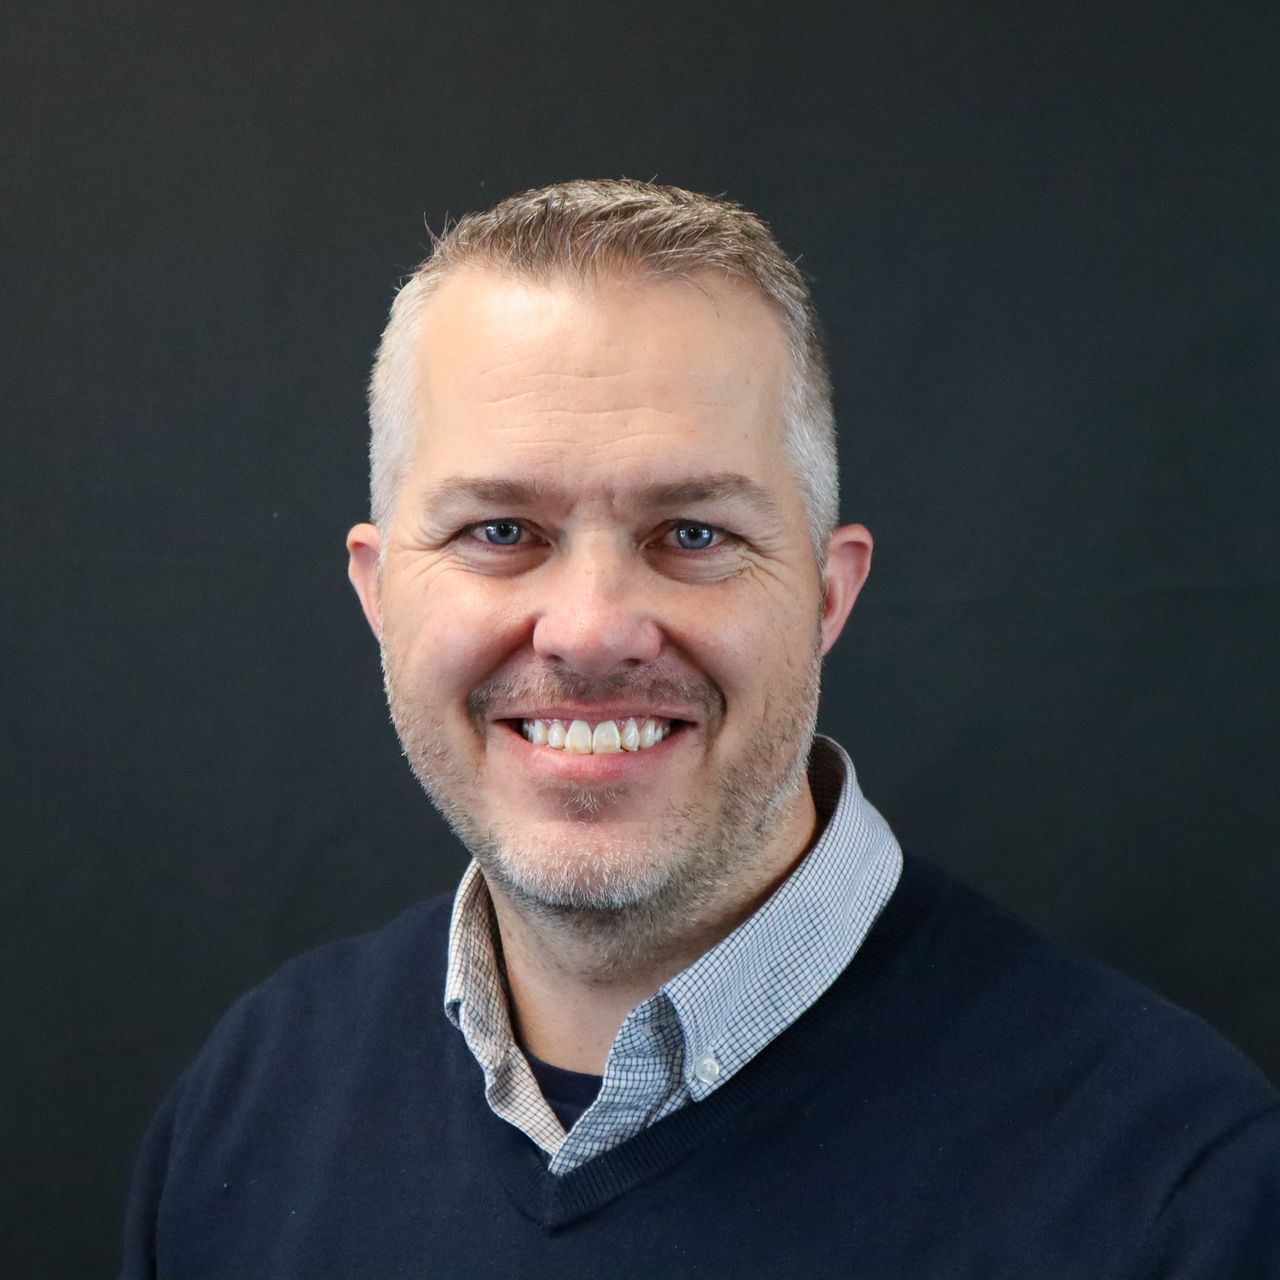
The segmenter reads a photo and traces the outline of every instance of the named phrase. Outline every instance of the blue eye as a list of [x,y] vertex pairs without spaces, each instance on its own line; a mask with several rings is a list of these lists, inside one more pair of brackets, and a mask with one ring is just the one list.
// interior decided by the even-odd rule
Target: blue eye
[[674,525],[674,531],[677,543],[684,550],[702,550],[711,546],[715,539],[717,531],[710,526],[691,522],[684,522]]
[[494,545],[509,546],[518,544],[524,531],[522,526],[519,522],[512,520],[499,520],[486,523],[481,527],[485,540]]

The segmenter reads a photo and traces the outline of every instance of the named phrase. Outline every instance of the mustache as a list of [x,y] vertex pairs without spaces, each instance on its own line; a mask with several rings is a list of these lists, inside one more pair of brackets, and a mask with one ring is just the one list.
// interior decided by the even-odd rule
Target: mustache
[[467,697],[468,711],[475,720],[487,720],[494,707],[503,707],[519,702],[545,702],[570,701],[586,704],[633,700],[639,703],[689,705],[698,707],[707,721],[723,712],[725,701],[722,692],[710,679],[688,680],[652,672],[618,672],[602,677],[585,677],[550,668],[531,672],[498,676],[475,688]]

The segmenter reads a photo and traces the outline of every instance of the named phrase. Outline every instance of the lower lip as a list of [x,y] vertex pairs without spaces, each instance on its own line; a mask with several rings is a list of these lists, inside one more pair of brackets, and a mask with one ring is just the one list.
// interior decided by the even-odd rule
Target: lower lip
[[502,751],[510,750],[524,768],[545,778],[577,782],[612,782],[641,777],[646,771],[661,766],[686,744],[693,726],[686,723],[679,724],[660,742],[651,747],[638,750],[595,754],[577,754],[561,749],[533,745],[510,721],[495,725]]

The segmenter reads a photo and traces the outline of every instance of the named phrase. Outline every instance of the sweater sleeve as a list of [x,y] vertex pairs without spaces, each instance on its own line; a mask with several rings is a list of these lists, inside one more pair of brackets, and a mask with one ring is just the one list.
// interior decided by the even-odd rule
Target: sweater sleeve
[[121,1280],[153,1280],[157,1276],[156,1231],[159,1209],[169,1165],[169,1158],[179,1087],[175,1086],[159,1108],[146,1132],[135,1164],[126,1213]]
[[1280,1105],[1275,1105],[1240,1124],[1203,1153],[1189,1168],[1168,1199],[1154,1229],[1159,1262],[1152,1274],[1162,1280],[1273,1280],[1280,1277]]

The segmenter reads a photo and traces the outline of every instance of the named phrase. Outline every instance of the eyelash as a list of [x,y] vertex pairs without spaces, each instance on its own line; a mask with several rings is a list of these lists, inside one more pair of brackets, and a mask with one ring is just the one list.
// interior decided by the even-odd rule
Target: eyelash
[[[497,526],[513,526],[525,533],[529,532],[528,526],[524,521],[513,518],[499,518],[465,526],[460,532],[459,536],[470,540],[483,547],[498,551],[521,549],[528,544],[523,541],[507,544],[490,542],[483,537],[483,530]],[[666,523],[662,537],[682,528],[712,531],[715,540],[705,548],[692,548],[669,545],[668,549],[694,554],[715,550],[739,539],[735,535],[724,529],[702,521],[686,519],[679,519]]]

